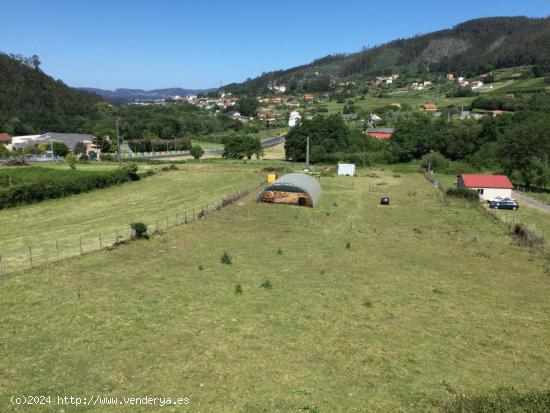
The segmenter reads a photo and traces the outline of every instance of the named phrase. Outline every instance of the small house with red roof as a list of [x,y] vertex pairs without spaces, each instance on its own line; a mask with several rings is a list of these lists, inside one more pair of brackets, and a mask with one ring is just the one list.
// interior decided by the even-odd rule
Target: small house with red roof
[[12,143],[12,138],[9,134],[5,133],[0,133],[0,144],[8,145]]
[[462,174],[457,177],[457,188],[468,188],[477,192],[482,200],[490,200],[498,196],[511,198],[513,186],[508,176],[502,175],[493,175],[471,174]]

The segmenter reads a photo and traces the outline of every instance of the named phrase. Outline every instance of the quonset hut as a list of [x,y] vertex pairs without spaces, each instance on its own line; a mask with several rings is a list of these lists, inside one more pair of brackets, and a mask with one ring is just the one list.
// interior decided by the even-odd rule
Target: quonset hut
[[288,204],[313,207],[318,205],[321,195],[321,187],[318,180],[306,174],[300,173],[292,173],[283,176],[273,182],[266,185],[258,195],[256,202]]

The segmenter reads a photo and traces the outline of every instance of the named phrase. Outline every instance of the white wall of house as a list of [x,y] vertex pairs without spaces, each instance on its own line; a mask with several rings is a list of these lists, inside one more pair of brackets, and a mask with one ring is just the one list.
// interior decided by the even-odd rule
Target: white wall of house
[[488,201],[498,196],[503,197],[507,197],[511,198],[512,194],[512,189],[496,188],[467,188],[478,192],[482,200]]

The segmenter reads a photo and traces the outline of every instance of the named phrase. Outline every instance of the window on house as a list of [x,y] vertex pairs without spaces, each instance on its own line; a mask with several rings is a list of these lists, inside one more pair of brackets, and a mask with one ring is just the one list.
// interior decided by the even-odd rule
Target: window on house
[[484,191],[484,189],[477,189],[477,192],[481,195],[483,195]]

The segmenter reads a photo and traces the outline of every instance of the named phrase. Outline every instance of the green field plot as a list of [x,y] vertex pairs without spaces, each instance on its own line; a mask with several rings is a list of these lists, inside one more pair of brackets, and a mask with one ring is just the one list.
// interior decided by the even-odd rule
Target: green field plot
[[2,234],[0,238],[0,253],[7,271],[30,265],[29,246],[35,257],[35,262],[56,259],[59,249],[61,257],[73,255],[81,250],[81,238],[83,243],[82,251],[87,252],[98,248],[99,244],[110,245],[117,236],[127,237],[129,222],[143,221],[153,226],[160,225],[160,227],[173,226],[177,212],[180,220],[184,218],[184,213],[203,206],[209,202],[219,201],[220,197],[257,182],[260,176],[250,168],[238,168],[220,165],[194,164],[180,165],[178,170],[161,172],[136,182],[29,205],[0,210],[0,219],[2,223]]
[[[0,411],[14,411],[9,394],[42,394],[189,397],[191,403],[185,408],[170,406],[161,411],[240,412],[439,412],[458,395],[483,393],[506,385],[522,391],[548,388],[550,373],[550,288],[548,263],[540,250],[519,247],[505,233],[504,225],[462,202],[446,198],[420,175],[362,169],[358,178],[321,177],[323,196],[317,209],[257,203],[253,194],[193,224],[175,228],[146,241],[139,241],[1,278],[2,342],[0,348]],[[175,206],[163,188],[167,182],[177,183],[184,196],[205,196],[224,181],[224,190],[250,182],[248,172],[214,174],[199,169],[155,176],[138,184],[149,185],[141,194],[151,210]],[[129,194],[111,193],[112,203],[88,204],[91,211],[120,209],[117,220],[127,222],[138,205]],[[150,406],[116,406],[116,412],[152,412]],[[85,406],[82,411],[112,412],[112,406]],[[381,196],[390,196],[390,206],[378,205]],[[41,411],[60,411],[52,406]]]

